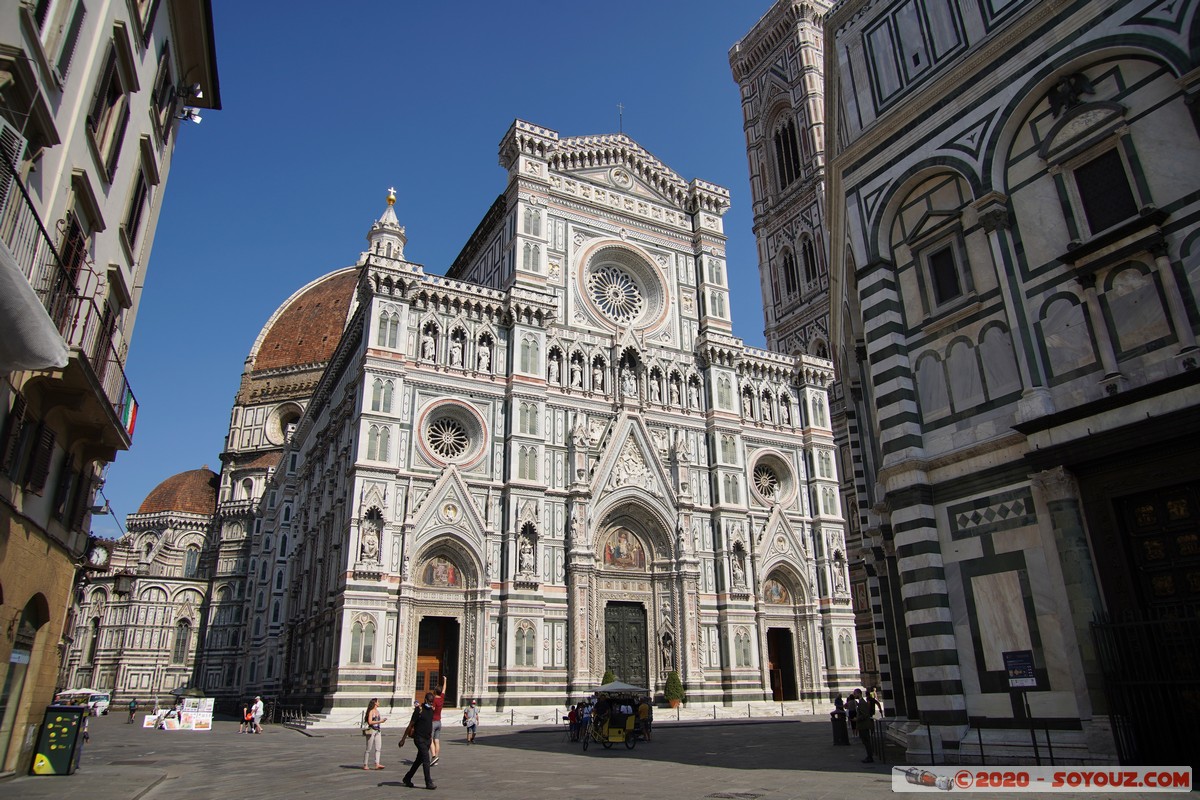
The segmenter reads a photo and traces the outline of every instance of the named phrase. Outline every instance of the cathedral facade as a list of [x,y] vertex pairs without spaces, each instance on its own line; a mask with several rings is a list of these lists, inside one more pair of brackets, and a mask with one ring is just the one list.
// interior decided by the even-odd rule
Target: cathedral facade
[[748,347],[732,334],[722,222],[728,191],[699,180],[685,181],[625,135],[560,138],[557,132],[517,120],[500,143],[507,184],[444,277],[404,259],[406,236],[389,201],[356,265],[321,276],[289,298],[265,326],[246,362],[195,577],[207,584],[191,663],[194,682],[212,694],[260,693],[326,711],[360,706],[374,695],[400,706],[446,677],[450,704],[473,698],[494,706],[553,705],[590,693],[606,671],[657,694],[675,671],[693,702],[826,699],[857,682],[858,668],[828,395],[833,365],[812,355],[789,356]]

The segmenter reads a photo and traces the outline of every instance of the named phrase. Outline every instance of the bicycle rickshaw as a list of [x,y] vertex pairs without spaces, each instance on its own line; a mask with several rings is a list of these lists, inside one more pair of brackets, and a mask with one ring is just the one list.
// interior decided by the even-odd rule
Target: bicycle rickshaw
[[[636,711],[638,701],[648,690],[615,681],[597,688],[595,693],[602,701],[596,705],[602,706],[604,699],[608,701],[608,713],[601,717],[593,710],[590,722],[581,732],[583,749],[587,750],[591,742],[598,742],[606,749],[610,749],[616,744],[624,743],[626,749],[634,749],[639,737],[638,723]],[[622,712],[621,708],[629,708],[629,713]]]

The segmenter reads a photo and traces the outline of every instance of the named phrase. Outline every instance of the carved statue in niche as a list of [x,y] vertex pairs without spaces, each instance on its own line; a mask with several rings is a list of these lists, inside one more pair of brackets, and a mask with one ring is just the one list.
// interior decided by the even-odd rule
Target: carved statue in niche
[[689,383],[688,393],[689,399],[689,407],[697,410],[700,406],[699,389],[696,383]]
[[637,396],[637,381],[631,369],[623,367],[621,371],[622,394],[629,399]]
[[532,544],[527,536],[521,536],[519,546],[519,570],[521,574],[528,575],[534,573],[534,557]]
[[649,381],[650,400],[654,403],[661,403],[661,389],[658,377],[652,376]]
[[780,413],[780,421],[782,425],[790,425],[790,401],[785,398],[781,400]]
[[463,346],[461,340],[456,337],[451,339],[450,356],[450,365],[456,367],[461,367],[463,362]]
[[749,419],[752,415],[751,401],[749,395],[742,394],[742,416]]
[[604,391],[604,372],[599,362],[593,366],[592,377],[592,387],[593,391],[601,392]]
[[673,638],[670,632],[665,632],[661,638],[661,648],[662,668],[664,672],[673,670]]
[[559,382],[560,373],[559,360],[557,355],[553,355],[548,359],[547,368],[547,379],[550,384],[557,385]]
[[584,513],[582,503],[576,502],[572,508],[569,526],[569,531],[573,542],[579,541],[583,533],[584,521]]
[[570,367],[570,382],[572,387],[577,388],[582,388],[582,369],[580,365],[577,361],[572,361]]
[[434,338],[427,329],[422,335],[421,346],[421,357],[426,360],[430,361],[434,360],[436,353]]
[[362,524],[360,542],[360,561],[378,563],[380,556],[380,551],[382,524],[382,517],[378,509],[372,508],[367,514]]
[[745,586],[745,579],[746,581],[744,562],[743,564],[744,554],[740,549],[735,549],[731,561],[731,567],[734,585],[737,586]]
[[490,371],[491,363],[491,350],[490,343],[485,339],[479,343],[477,362],[477,367],[479,371],[484,372]]
[[677,381],[671,379],[670,383],[669,394],[669,400],[671,405],[676,406],[680,405],[680,394]]

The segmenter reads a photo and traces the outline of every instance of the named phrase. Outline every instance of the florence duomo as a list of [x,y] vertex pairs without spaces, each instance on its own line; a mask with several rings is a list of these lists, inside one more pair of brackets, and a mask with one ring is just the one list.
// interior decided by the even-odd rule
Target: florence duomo
[[204,468],[169,477],[145,499],[112,552],[113,574],[133,574],[137,587],[123,596],[124,649],[99,623],[117,577],[92,581],[78,617],[86,628],[68,662],[74,680],[152,695],[189,682],[215,697],[269,694],[330,713],[361,707],[371,695],[402,707],[446,676],[448,704],[475,699],[491,707],[555,706],[589,694],[605,672],[659,694],[673,671],[695,702],[824,700],[858,681],[846,551],[828,406],[832,363],[810,355],[789,356],[748,347],[732,333],[722,218],[730,199],[722,186],[685,180],[624,134],[572,137],[517,119],[499,144],[508,183],[443,276],[405,259],[406,234],[391,191],[357,262],[301,286],[267,321],[245,361],[219,474]]
[[[802,769],[817,794],[867,796],[871,766],[849,778],[813,733],[856,707],[878,711],[859,736],[871,763],[1040,765],[1043,752],[1070,765],[1197,765],[1193,731],[1200,699],[1200,0],[760,0],[744,3],[612,0],[604,15],[577,3],[519,18],[503,3],[346,6],[352,35],[297,14],[289,21],[346,59],[327,59],[293,106],[259,102],[263,78],[295,55],[259,3],[215,17],[209,0],[29,0],[0,7],[0,630],[0,775],[32,763],[41,711],[63,688],[154,708],[191,693],[227,711],[256,696],[293,728],[337,731],[381,715],[402,724],[414,702],[445,685],[445,706],[510,726],[547,726],[613,679],[638,689],[697,763],[654,762],[672,788],[708,783],[708,757],[725,757],[769,783],[773,770]],[[232,51],[228,73],[237,112],[223,111],[215,41]],[[736,737],[718,725],[734,717],[784,733]],[[156,231],[168,266],[145,276]],[[139,311],[154,336],[130,349]],[[794,773],[761,790],[794,796]]]

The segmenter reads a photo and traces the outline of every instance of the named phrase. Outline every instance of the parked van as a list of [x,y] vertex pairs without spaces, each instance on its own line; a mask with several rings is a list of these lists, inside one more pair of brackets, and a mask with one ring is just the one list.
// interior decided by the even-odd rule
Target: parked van
[[89,689],[85,688],[60,692],[55,696],[54,703],[64,705],[87,705],[95,715],[107,715],[111,701],[111,693],[100,690]]

